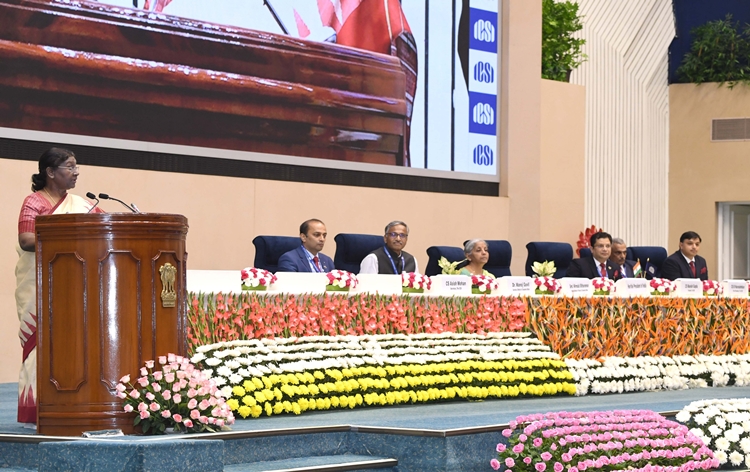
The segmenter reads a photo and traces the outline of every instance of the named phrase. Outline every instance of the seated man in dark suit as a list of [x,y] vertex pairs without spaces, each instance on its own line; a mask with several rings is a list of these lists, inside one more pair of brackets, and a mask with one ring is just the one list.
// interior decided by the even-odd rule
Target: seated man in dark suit
[[418,268],[416,260],[413,256],[403,250],[407,242],[409,232],[408,227],[404,222],[398,221],[394,221],[386,225],[384,239],[384,246],[377,249],[366,256],[362,261],[360,267],[360,274],[400,274],[404,272],[418,272]]
[[287,252],[280,257],[278,263],[278,272],[315,272],[326,273],[334,269],[334,265],[332,259],[320,252],[324,246],[327,235],[327,230],[325,225],[321,220],[315,219],[311,219],[302,223],[300,227],[300,233],[301,245],[297,248]]
[[599,277],[604,277],[614,279],[619,277],[619,272],[616,266],[612,264],[609,260],[611,252],[612,236],[605,232],[596,232],[590,238],[590,244],[592,256],[583,258],[573,259],[565,277],[579,277],[592,279]]
[[615,279],[624,278],[631,278],[635,277],[634,270],[635,261],[626,260],[627,250],[626,242],[619,238],[613,238],[612,242],[610,262],[615,268],[617,272]]
[[708,280],[708,273],[705,259],[697,255],[701,241],[701,237],[695,232],[689,231],[682,234],[680,238],[679,250],[668,257],[663,264],[661,271],[662,277],[670,280],[674,280],[680,278],[697,278],[703,280]]

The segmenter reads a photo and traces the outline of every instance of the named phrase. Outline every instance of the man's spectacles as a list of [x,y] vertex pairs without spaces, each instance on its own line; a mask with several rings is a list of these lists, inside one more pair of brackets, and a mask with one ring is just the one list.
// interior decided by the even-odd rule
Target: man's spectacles
[[404,233],[390,232],[385,235],[395,239],[400,238],[400,239],[404,239],[408,238],[408,234]]
[[79,166],[75,165],[77,166],[57,166],[58,169],[65,169],[71,172],[71,173],[78,172],[79,170]]

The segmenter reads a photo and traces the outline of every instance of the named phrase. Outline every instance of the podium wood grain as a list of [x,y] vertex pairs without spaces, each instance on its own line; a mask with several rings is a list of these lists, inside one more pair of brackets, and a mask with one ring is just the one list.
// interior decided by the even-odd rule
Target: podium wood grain
[[[111,214],[76,214],[41,216],[36,219],[37,243],[37,291],[38,321],[37,359],[38,387],[38,433],[53,435],[78,435],[85,431],[118,428],[132,434],[134,415],[122,412],[122,401],[114,395],[115,387],[122,376],[130,374],[134,381],[145,361],[170,353],[186,355],[186,319],[187,309],[185,293],[187,219],[181,215],[115,213]],[[173,308],[163,308],[161,299],[162,285],[159,270],[167,262],[176,267],[175,289],[178,300]]]

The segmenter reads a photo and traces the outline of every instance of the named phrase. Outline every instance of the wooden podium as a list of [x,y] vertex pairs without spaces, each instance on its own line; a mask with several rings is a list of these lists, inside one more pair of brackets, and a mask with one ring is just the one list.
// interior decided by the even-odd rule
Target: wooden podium
[[122,400],[115,396],[115,387],[122,376],[129,374],[134,380],[145,361],[170,353],[186,355],[186,249],[187,219],[182,215],[114,213],[110,214],[75,214],[40,216],[36,221],[37,245],[37,305],[38,309],[37,368],[38,433],[50,435],[79,435],[85,431],[119,428],[132,434],[134,415],[122,411]]

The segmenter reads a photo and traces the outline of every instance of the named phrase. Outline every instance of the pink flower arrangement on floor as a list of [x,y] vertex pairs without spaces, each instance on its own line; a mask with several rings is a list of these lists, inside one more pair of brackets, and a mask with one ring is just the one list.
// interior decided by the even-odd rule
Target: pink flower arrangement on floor
[[214,382],[187,359],[170,353],[158,358],[159,369],[155,371],[156,362],[152,360],[146,361],[145,366],[140,369],[140,377],[132,384],[129,375],[123,376],[116,387],[116,396],[124,400],[124,411],[137,413],[133,424],[140,425],[143,434],[163,434],[167,428],[172,428],[176,431],[195,432],[216,432],[234,423],[234,416]]
[[241,281],[243,290],[265,290],[278,279],[274,274],[266,270],[253,267],[248,267],[241,270]]
[[612,294],[615,290],[615,285],[614,280],[604,277],[598,277],[593,279],[592,280],[592,285],[594,289],[594,295],[607,295]]
[[706,470],[718,467],[719,462],[701,440],[689,431],[687,427],[649,410],[622,410],[598,412],[560,412],[520,416],[501,432],[509,441],[497,444],[498,459],[492,459],[490,465],[496,470],[534,472],[581,472],[589,470],[631,470],[649,472],[685,472],[693,470]]
[[533,280],[536,286],[535,293],[538,294],[558,294],[562,290],[562,286],[558,280],[553,277],[549,276],[544,276],[540,277],[535,277]]
[[703,296],[720,296],[723,292],[723,288],[719,281],[713,280],[703,280]]
[[661,278],[652,278],[649,283],[651,290],[652,295],[668,295],[672,293],[676,288],[676,284],[672,281],[667,279]]
[[354,289],[358,284],[358,280],[355,274],[341,270],[334,270],[327,273],[326,275],[328,279],[327,289],[347,291],[350,289]]

